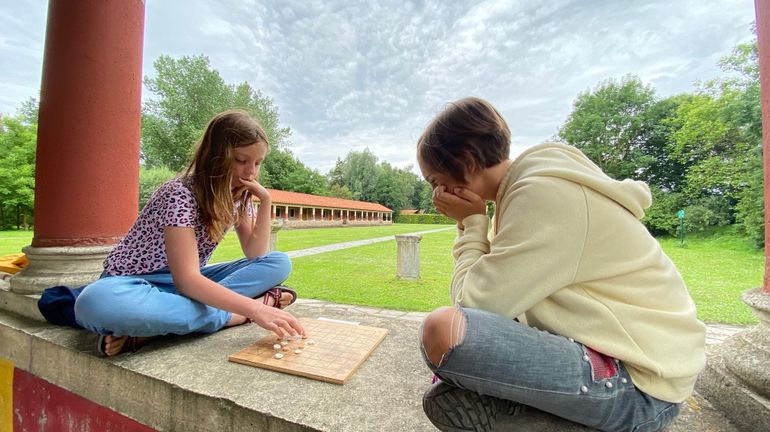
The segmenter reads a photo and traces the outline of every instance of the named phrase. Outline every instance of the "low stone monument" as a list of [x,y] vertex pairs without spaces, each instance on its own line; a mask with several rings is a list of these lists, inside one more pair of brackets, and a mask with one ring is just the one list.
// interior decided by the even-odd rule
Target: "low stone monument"
[[273,219],[271,223],[271,229],[269,245],[269,251],[275,251],[277,247],[277,232],[281,230],[283,225],[282,221],[278,219]]
[[420,279],[419,271],[420,267],[419,244],[422,237],[417,235],[410,235],[395,235],[397,246],[397,277],[405,279]]

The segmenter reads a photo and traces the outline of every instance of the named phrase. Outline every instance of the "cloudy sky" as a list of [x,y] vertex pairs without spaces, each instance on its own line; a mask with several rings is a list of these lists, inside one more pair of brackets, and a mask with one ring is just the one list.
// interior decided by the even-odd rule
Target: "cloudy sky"
[[[246,81],[273,99],[278,108],[282,124],[291,128],[290,149],[307,165],[325,173],[350,151],[368,148],[381,159],[402,167],[414,163],[414,144],[424,126],[447,102],[469,95],[484,97],[497,106],[512,128],[514,153],[552,137],[567,118],[577,94],[595,87],[603,80],[634,74],[655,88],[660,97],[695,91],[698,83],[722,75],[717,62],[737,44],[752,40],[753,0],[626,0],[474,1],[418,0],[368,1],[346,0],[147,0],[144,47],[144,76],[153,75],[152,62],[160,56],[206,55],[228,84]],[[13,0],[0,3],[0,113],[13,114],[22,102],[39,93],[47,4],[45,0]]]

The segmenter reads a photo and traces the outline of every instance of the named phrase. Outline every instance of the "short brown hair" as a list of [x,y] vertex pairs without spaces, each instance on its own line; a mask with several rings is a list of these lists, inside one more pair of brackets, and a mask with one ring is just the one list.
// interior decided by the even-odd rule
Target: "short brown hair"
[[423,162],[432,168],[460,182],[464,182],[466,173],[496,165],[509,157],[511,134],[506,122],[499,113],[488,101],[475,97],[469,97],[449,103],[445,109],[434,118],[417,142],[417,153]]

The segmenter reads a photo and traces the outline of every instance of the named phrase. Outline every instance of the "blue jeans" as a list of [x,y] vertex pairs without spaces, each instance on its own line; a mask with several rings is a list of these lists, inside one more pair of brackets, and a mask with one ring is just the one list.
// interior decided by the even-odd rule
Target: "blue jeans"
[[483,310],[464,308],[460,310],[466,321],[465,335],[460,342],[445,354],[439,366],[433,366],[421,344],[421,352],[428,366],[445,383],[486,395],[517,402],[599,430],[645,432],[659,430],[672,422],[679,412],[679,405],[654,398],[636,388],[622,362],[603,355],[579,343],[562,336],[551,334]]
[[[231,313],[204,304],[180,294],[175,287],[170,271],[166,268],[149,274],[128,276],[106,276],[87,286],[77,298],[74,308],[77,322],[85,328],[96,333],[120,336],[155,336],[169,334],[186,334],[194,332],[212,333],[220,329],[231,319]],[[229,262],[210,265],[201,268],[201,275],[245,296],[252,298],[258,297],[287,278],[291,270],[291,263],[286,253],[272,252],[265,256],[249,260],[245,258]]]

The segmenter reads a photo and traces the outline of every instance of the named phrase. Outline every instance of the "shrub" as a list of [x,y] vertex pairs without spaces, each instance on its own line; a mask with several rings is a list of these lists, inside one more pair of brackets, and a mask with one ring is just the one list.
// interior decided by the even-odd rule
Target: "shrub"
[[723,196],[709,196],[700,198],[697,202],[690,205],[685,208],[685,232],[702,232],[711,227],[720,226],[726,226],[732,223],[731,199]]
[[140,167],[139,178],[139,210],[141,210],[154,192],[161,184],[173,178],[176,174],[169,169],[164,167],[156,168],[150,168]]
[[656,187],[651,188],[653,196],[652,206],[646,210],[645,215],[642,221],[652,235],[673,235],[677,234],[680,223],[676,213],[683,208],[684,202],[684,198],[681,193],[665,192]]
[[393,223],[416,224],[454,224],[455,221],[441,214],[412,214],[408,215],[396,214],[393,219]]
[[740,192],[739,197],[739,202],[735,205],[736,217],[736,221],[739,225],[742,233],[748,236],[753,242],[756,247],[762,249],[765,245],[764,196],[762,169],[756,171],[756,173],[747,187]]

